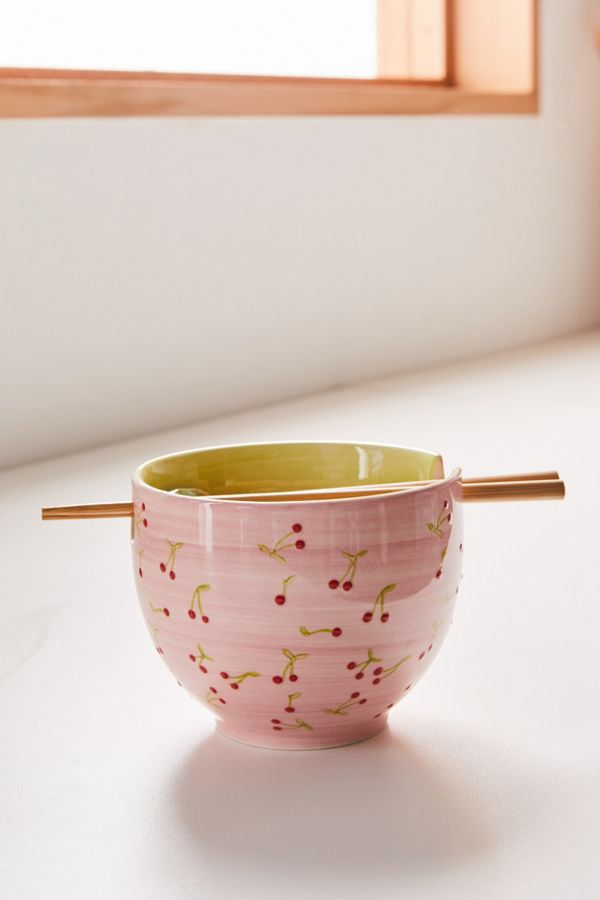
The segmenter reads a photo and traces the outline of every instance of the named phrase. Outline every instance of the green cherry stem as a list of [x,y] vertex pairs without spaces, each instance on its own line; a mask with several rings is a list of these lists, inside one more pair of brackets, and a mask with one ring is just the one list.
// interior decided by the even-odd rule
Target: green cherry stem
[[375,612],[378,607],[380,608],[381,618],[381,622],[387,622],[390,614],[385,611],[385,596],[396,588],[396,584],[392,583],[387,585],[381,589],[373,605],[372,609],[363,615],[363,622],[367,623],[371,621]]
[[374,670],[373,674],[376,676],[373,681],[373,685],[377,685],[383,680],[395,673],[401,665],[411,658],[411,655],[406,655],[392,666],[387,668],[379,668]]
[[202,621],[206,624],[209,622],[209,618],[204,614],[201,601],[201,596],[202,592],[210,590],[210,584],[205,583],[197,586],[193,592],[191,604],[188,613],[189,618],[193,620],[196,618],[196,613],[194,607],[196,606]]
[[342,629],[340,627],[328,628],[323,628],[312,630],[307,629],[305,626],[300,626],[299,629],[300,633],[304,636],[310,636],[321,633],[326,633],[330,634],[335,637],[339,637],[342,633]]

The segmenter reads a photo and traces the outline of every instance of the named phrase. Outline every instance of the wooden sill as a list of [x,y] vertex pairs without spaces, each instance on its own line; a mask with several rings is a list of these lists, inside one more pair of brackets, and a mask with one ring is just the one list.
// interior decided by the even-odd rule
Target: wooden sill
[[0,69],[0,117],[10,118],[126,116],[258,116],[335,115],[530,114],[538,111],[537,92],[485,92],[444,85],[438,82],[422,83],[381,80],[357,80],[244,76],[186,75],[134,72],[96,72],[88,71]]

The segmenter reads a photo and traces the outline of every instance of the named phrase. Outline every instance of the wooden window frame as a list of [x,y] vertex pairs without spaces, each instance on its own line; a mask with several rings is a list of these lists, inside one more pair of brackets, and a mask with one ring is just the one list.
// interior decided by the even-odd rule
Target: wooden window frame
[[[446,78],[435,81],[403,81],[382,77],[367,80],[351,79],[179,74],[170,73],[0,68],[0,117],[11,118],[150,116],[283,116],[497,114],[534,114],[539,108],[538,74],[539,62],[539,1],[529,0],[527,9],[520,0],[446,0]],[[523,33],[516,42],[513,16],[518,4],[523,16]]]

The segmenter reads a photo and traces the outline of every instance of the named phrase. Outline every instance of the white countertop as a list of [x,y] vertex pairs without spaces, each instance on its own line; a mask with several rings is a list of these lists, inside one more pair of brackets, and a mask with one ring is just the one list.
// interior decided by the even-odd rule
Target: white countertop
[[[530,351],[341,390],[0,473],[3,582],[0,645],[0,894],[8,900],[64,898],[250,900],[310,898],[438,898],[462,900],[597,898],[599,877],[600,745],[597,652],[600,617],[600,468],[596,459],[600,427],[600,334],[596,333]],[[467,475],[558,468],[568,484],[567,502],[473,505],[466,510],[465,575],[452,631],[427,678],[393,712],[390,731],[355,747],[309,753],[287,753],[246,748],[215,735],[211,715],[180,690],[155,652],[139,615],[129,561],[128,521],[40,522],[39,506],[129,498],[128,472],[141,460],[164,452],[204,444],[313,437],[395,442],[441,450],[448,466],[462,465]]]

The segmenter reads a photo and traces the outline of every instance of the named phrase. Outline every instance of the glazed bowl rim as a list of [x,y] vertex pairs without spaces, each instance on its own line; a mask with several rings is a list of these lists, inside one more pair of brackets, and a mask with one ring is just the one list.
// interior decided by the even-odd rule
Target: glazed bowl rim
[[151,458],[138,465],[134,470],[132,476],[132,484],[146,491],[181,501],[188,501],[203,504],[209,502],[214,504],[239,505],[265,508],[290,506],[300,503],[304,506],[318,504],[345,504],[357,502],[361,503],[395,497],[404,497],[428,491],[436,491],[458,481],[462,473],[460,468],[454,468],[450,474],[427,485],[420,485],[400,491],[369,495],[362,497],[346,497],[305,500],[300,499],[285,501],[278,500],[264,501],[218,499],[210,495],[202,496],[177,495],[148,484],[141,476],[142,470],[153,463],[185,455],[214,450],[226,450],[245,447],[268,446],[314,445],[331,446],[359,446],[373,448],[382,448],[424,453],[442,458],[441,454],[426,449],[386,443],[364,441],[308,439],[304,440],[270,441],[239,442],[228,444],[211,445],[181,450]]

